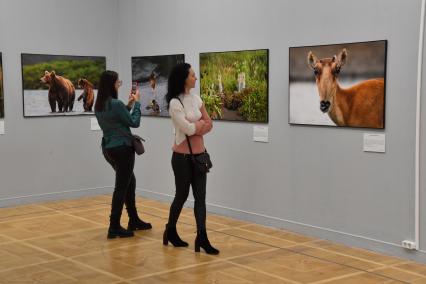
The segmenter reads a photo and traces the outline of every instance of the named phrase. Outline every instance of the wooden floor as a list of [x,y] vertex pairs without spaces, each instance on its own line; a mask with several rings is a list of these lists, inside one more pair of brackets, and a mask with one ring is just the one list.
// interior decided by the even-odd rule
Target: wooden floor
[[[162,245],[162,235],[168,212],[168,204],[146,199],[138,199],[138,208],[143,219],[152,223],[153,229],[149,231],[137,232],[135,238],[107,240],[106,235],[111,198],[108,194],[94,197],[29,205],[11,208],[0,208],[0,283],[187,283],[349,283],[357,284],[380,283],[426,283],[426,266],[405,260],[387,256],[360,249],[347,247],[281,230],[266,227],[209,214],[207,223],[210,240],[221,252],[219,256],[210,256],[203,253],[194,253],[195,224],[192,209],[184,209],[178,225],[178,230],[182,238],[190,243],[189,248],[177,248]],[[127,225],[127,216],[123,214],[122,225]]]

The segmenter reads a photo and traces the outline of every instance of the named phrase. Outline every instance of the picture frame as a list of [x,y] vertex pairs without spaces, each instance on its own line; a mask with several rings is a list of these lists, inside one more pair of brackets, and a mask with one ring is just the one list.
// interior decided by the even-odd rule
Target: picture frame
[[167,93],[168,81],[169,74],[174,66],[180,63],[185,63],[185,54],[171,54],[169,55],[139,56],[134,56],[131,58],[132,74],[132,84],[137,83],[141,96],[140,100],[141,104],[141,112],[142,116],[161,117],[170,117],[165,97]]
[[200,53],[200,95],[209,114],[214,120],[259,123],[268,123],[269,119],[269,49],[255,49],[253,50],[225,51],[208,52]]
[[289,93],[288,122],[292,125],[307,125],[362,128],[385,129],[386,70],[387,54],[387,40],[372,41],[293,47],[289,47]]
[[100,76],[106,69],[106,57],[102,56],[53,55],[51,54],[43,54],[21,53],[22,84],[23,106],[23,114],[25,118],[32,117],[71,116],[86,115],[94,115],[93,106],[96,99],[97,89]]

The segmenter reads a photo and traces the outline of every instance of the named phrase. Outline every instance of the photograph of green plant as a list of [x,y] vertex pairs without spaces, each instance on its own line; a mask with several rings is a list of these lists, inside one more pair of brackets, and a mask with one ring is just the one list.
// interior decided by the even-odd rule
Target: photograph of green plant
[[92,107],[93,103],[96,99],[98,84],[101,73],[106,70],[106,58],[98,56],[46,55],[42,54],[21,54],[22,66],[24,117],[41,116],[88,115],[93,115]]
[[215,120],[242,121],[264,123],[268,123],[268,49],[254,50],[204,53],[200,53],[200,95],[210,116]]
[[3,119],[4,117],[4,99],[3,82],[3,77],[2,60],[2,53],[0,53],[0,119]]

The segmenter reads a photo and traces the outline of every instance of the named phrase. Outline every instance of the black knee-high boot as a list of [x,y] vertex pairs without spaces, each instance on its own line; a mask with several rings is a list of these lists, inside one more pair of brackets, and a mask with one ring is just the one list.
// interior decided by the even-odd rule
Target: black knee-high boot
[[208,239],[207,235],[206,230],[199,230],[198,229],[197,234],[195,241],[195,252],[200,252],[200,247],[204,249],[207,254],[210,254],[215,255],[219,254],[219,250],[218,250],[212,246],[211,245]]
[[163,236],[163,245],[168,245],[169,240],[172,243],[174,247],[187,247],[188,245],[189,244],[181,239],[180,238],[177,232],[176,227],[171,227],[166,224],[166,227]]

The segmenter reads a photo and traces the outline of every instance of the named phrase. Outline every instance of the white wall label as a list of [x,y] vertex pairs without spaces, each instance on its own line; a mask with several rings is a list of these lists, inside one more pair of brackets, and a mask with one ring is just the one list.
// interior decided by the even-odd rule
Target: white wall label
[[363,147],[365,152],[379,152],[384,153],[385,151],[385,134],[374,134],[364,133],[364,143]]
[[95,131],[97,130],[101,130],[101,129],[96,118],[96,117],[92,118],[91,119],[91,130]]
[[6,134],[5,133],[4,120],[0,120],[0,135]]
[[268,126],[254,126],[253,129],[253,141],[258,142],[263,142],[267,143],[268,141]]

